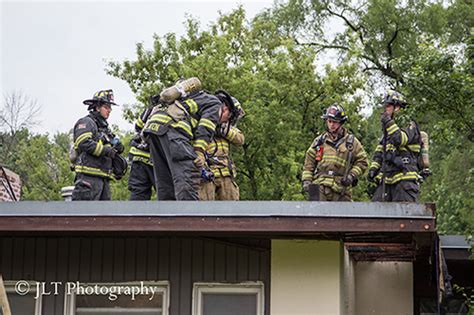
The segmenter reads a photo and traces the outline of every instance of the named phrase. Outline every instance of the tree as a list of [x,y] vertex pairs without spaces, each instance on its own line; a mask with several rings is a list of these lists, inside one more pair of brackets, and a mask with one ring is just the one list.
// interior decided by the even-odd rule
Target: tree
[[466,47],[454,49],[438,39],[434,40],[428,40],[421,45],[419,54],[401,61],[406,69],[406,83],[403,87],[403,91],[412,101],[413,105],[407,114],[416,119],[431,136],[430,146],[431,164],[433,175],[425,185],[422,196],[423,200],[437,202],[439,230],[443,233],[474,235],[474,218],[472,211],[474,204],[474,200],[471,193],[474,188],[474,162],[473,158],[474,148],[474,120],[470,114],[474,107],[474,57],[474,33]]
[[31,135],[17,146],[18,154],[14,165],[13,170],[19,174],[23,182],[22,199],[27,200],[61,200],[61,196],[60,191],[63,186],[70,186],[73,182],[73,174],[70,169],[68,156],[70,141],[70,136],[66,133],[59,133],[54,136],[54,141],[50,140],[48,134],[44,135]]
[[2,108],[0,110],[0,131],[12,135],[23,129],[28,129],[35,126],[39,123],[38,116],[41,110],[41,107],[36,100],[20,91],[14,91],[4,95]]
[[343,63],[337,67],[327,67],[321,74],[317,73],[314,62],[316,56],[312,47],[300,47],[289,37],[278,32],[278,23],[264,14],[250,22],[246,21],[244,9],[239,8],[227,15],[223,15],[206,31],[200,29],[196,21],[188,18],[186,34],[180,38],[173,34],[168,34],[162,38],[155,36],[152,50],[146,50],[138,43],[136,61],[109,62],[108,73],[127,82],[139,101],[145,104],[149,96],[174,83],[178,78],[196,76],[200,78],[207,90],[214,91],[223,87],[241,101],[247,114],[240,127],[246,135],[246,142],[242,149],[234,152],[234,158],[240,175],[239,180],[242,199],[273,199],[277,200],[302,199],[300,179],[304,154],[318,131],[324,130],[323,121],[319,118],[324,108],[337,101],[343,104],[352,116],[351,125],[358,133],[363,132],[361,117],[356,113],[361,100],[355,93],[362,85],[362,77],[356,74],[357,68],[353,63]]
[[426,35],[443,36],[447,39],[449,44],[457,44],[465,42],[469,36],[474,16],[470,1],[461,0],[453,1],[432,1],[424,0],[420,1],[382,0],[359,1],[347,0],[291,0],[286,3],[276,5],[271,14],[280,21],[280,30],[286,34],[290,34],[298,44],[316,47],[319,51],[336,50],[342,57],[354,59],[360,64],[362,70],[371,73],[377,78],[384,77],[388,79],[397,86],[404,82],[404,69],[398,64],[392,63],[397,59],[403,59],[418,53],[420,38]]
[[36,100],[20,91],[14,91],[4,95],[2,105],[0,109],[0,161],[8,165],[12,164],[17,156],[17,146],[19,142],[27,137],[28,133],[28,129],[37,125],[39,122],[38,116],[40,112],[41,107]]

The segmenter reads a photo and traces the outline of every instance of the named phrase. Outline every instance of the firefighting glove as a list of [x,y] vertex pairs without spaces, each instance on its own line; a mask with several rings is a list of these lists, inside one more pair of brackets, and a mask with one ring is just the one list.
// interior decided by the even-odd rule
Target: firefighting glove
[[372,199],[374,195],[377,188],[377,184],[376,184],[373,182],[369,182],[367,186],[367,187],[366,191],[370,199]]
[[382,112],[381,118],[381,122],[384,127],[387,127],[387,124],[392,120],[391,116],[387,114],[384,112],[383,114]]
[[421,170],[420,173],[420,174],[423,178],[424,179],[425,179],[430,176],[432,175],[432,173],[430,169],[429,168],[425,168]]
[[122,154],[123,153],[125,148],[124,149],[124,145],[120,142],[113,147],[117,152],[118,154]]
[[206,165],[206,161],[204,153],[201,151],[195,151],[197,157],[194,161],[195,166],[199,169],[201,169],[205,167]]
[[120,141],[119,137],[115,136],[112,140],[111,142],[112,146],[119,154],[123,153],[124,149],[124,147],[122,143]]
[[308,180],[304,180],[306,181],[303,181],[302,186],[303,186],[303,190],[306,192],[309,192],[309,186],[310,186],[312,182]]
[[354,181],[354,175],[350,174],[346,175],[348,176],[342,178],[341,181],[341,183],[342,185],[347,187],[352,185]]
[[368,182],[372,183],[375,182],[375,178],[378,172],[376,171],[378,170],[371,168],[368,172]]
[[104,148],[105,152],[105,155],[111,158],[112,159],[114,159],[116,154],[117,154],[117,153],[116,149],[115,149],[111,147],[106,147]]

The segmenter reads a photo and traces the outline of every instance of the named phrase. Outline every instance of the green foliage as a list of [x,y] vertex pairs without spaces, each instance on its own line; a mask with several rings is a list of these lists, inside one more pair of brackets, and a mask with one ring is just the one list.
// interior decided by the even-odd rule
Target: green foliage
[[321,0],[291,0],[287,2],[277,4],[269,14],[279,21],[279,29],[282,33],[290,35],[299,43],[316,47],[320,50],[336,50],[340,56],[356,61],[364,71],[374,72],[373,75],[381,75],[390,79],[397,84],[403,83],[404,68],[399,64],[394,64],[393,60],[406,58],[418,54],[420,38],[426,35],[437,37],[444,36],[450,44],[458,44],[466,41],[469,36],[474,19],[474,11],[469,1],[460,0],[451,2],[443,1],[413,0],[409,1],[393,0],[372,0],[361,3],[356,1],[344,0],[331,1]]
[[[410,119],[415,119],[430,136],[431,168],[434,174],[422,187],[422,201],[437,202],[439,228],[444,233],[461,233],[472,236],[474,230],[473,217],[472,176],[473,172],[472,149],[474,138],[474,122],[471,114],[474,108],[474,65],[474,40],[472,28],[474,17],[472,2],[463,0],[449,1],[426,1],[372,0],[361,3],[347,0],[328,1],[322,0],[291,0],[276,5],[265,14],[279,21],[279,32],[293,38],[302,47],[312,46],[321,51],[335,50],[343,60],[350,60],[368,75],[367,86],[392,86],[403,92],[411,104],[401,117],[402,126]],[[366,122],[368,126],[362,134],[362,142],[371,154],[380,135],[379,110],[376,109]],[[362,191],[360,186],[355,191],[356,197]],[[342,27],[335,27],[339,21]]]
[[[152,49],[148,50],[141,43],[136,45],[136,60],[108,62],[107,73],[128,83],[139,103],[126,105],[124,118],[132,124],[149,98],[182,77],[198,76],[208,91],[224,88],[242,102],[247,114],[239,126],[245,134],[246,142],[242,149],[234,149],[233,156],[238,168],[242,199],[302,200],[300,177],[305,152],[312,141],[325,128],[320,116],[324,108],[335,102],[342,104],[351,118],[347,126],[361,141],[370,157],[380,137],[380,109],[374,107],[371,115],[364,117],[359,114],[363,103],[375,104],[374,95],[381,94],[377,88],[390,86],[398,88],[410,102],[410,107],[399,116],[402,126],[413,117],[429,133],[432,176],[422,185],[422,202],[436,202],[440,233],[474,235],[473,195],[474,153],[473,109],[474,37],[471,29],[474,18],[474,10],[469,0],[431,1],[372,0],[362,3],[346,0],[329,1],[317,0],[289,0],[263,12],[251,21],[246,20],[244,9],[238,8],[204,29],[192,17],[186,20],[186,32],[181,38],[172,33],[160,37],[155,34]],[[11,133],[0,133],[0,161],[21,175],[25,185],[23,199],[60,200],[59,189],[73,183],[73,174],[69,169],[67,154],[71,142],[68,134],[57,134],[51,139],[46,135],[33,135],[24,129]],[[128,200],[128,173],[123,179],[112,183],[113,200]],[[340,56],[338,66],[319,67],[323,61],[321,51],[336,50]],[[364,177],[354,191],[354,199],[367,201]],[[131,133],[124,133],[115,128],[128,152]]]
[[206,31],[200,30],[198,23],[190,18],[187,22],[187,31],[185,36],[178,38],[171,33],[162,38],[156,37],[152,50],[146,51],[138,44],[136,61],[113,62],[109,64],[108,73],[126,81],[137,94],[137,99],[145,103],[149,96],[182,77],[198,76],[207,90],[214,91],[223,87],[242,102],[247,114],[240,127],[246,135],[246,142],[242,149],[234,151],[234,158],[240,174],[239,181],[242,199],[262,200],[267,199],[279,200],[302,199],[300,177],[304,153],[316,135],[324,129],[320,116],[324,108],[337,101],[343,104],[351,115],[351,126],[357,133],[361,132],[362,119],[356,112],[360,102],[359,98],[351,97],[364,81],[356,74],[357,66],[345,62],[336,68],[326,67],[324,74],[317,74],[314,63],[316,56],[313,49],[298,46],[289,38],[280,34],[276,22],[263,15],[248,23],[243,9],[239,8],[228,15],[223,15]]
[[[48,134],[44,135],[29,135],[23,138],[21,142],[16,144],[15,151],[15,160],[9,166],[12,170],[20,175],[23,184],[22,193],[22,200],[62,200],[60,192],[62,187],[71,185],[73,182],[73,175],[70,169],[68,159],[69,141],[69,135],[59,133],[54,136],[54,141],[50,140]],[[22,134],[28,134],[27,132]]]
[[[113,180],[110,182],[111,186],[112,196],[112,200],[129,200],[130,196],[130,192],[128,190],[128,181],[130,170],[130,164],[128,170],[124,177],[119,180]],[[125,148],[124,152],[121,156],[127,157],[130,150],[130,144],[129,146],[130,141],[134,135],[134,133],[130,132],[125,133],[121,132],[116,132],[114,129],[114,133],[119,137],[121,142]]]

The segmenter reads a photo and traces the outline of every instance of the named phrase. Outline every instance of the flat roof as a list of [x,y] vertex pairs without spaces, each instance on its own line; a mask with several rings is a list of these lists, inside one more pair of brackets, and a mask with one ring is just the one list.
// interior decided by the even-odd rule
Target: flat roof
[[465,236],[459,235],[440,235],[439,238],[440,238],[441,246],[444,249],[462,249],[469,250],[474,243],[472,240],[468,242],[468,241]]
[[408,203],[352,202],[309,202],[287,201],[83,201],[65,202],[59,201],[47,202],[23,201],[11,203],[0,203],[0,216],[125,216],[230,216],[239,217],[243,216],[256,217],[279,216],[291,217],[295,216],[306,217],[357,217],[380,218],[425,218],[433,216],[431,205]]
[[106,201],[43,202],[23,201],[19,202],[0,203],[0,231],[122,231],[225,232],[266,232],[279,233],[354,232],[435,232],[434,204],[359,202],[254,201]]

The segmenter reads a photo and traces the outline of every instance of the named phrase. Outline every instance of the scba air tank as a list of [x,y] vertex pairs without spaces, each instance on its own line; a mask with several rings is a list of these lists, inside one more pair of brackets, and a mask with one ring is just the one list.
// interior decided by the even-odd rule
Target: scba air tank
[[420,131],[420,135],[422,140],[421,153],[423,168],[429,168],[429,137],[427,133],[423,131]]
[[179,98],[188,96],[190,94],[198,91],[202,89],[202,85],[200,80],[196,76],[188,79],[177,82],[176,84],[163,90],[160,95],[160,100],[166,104],[170,104]]

